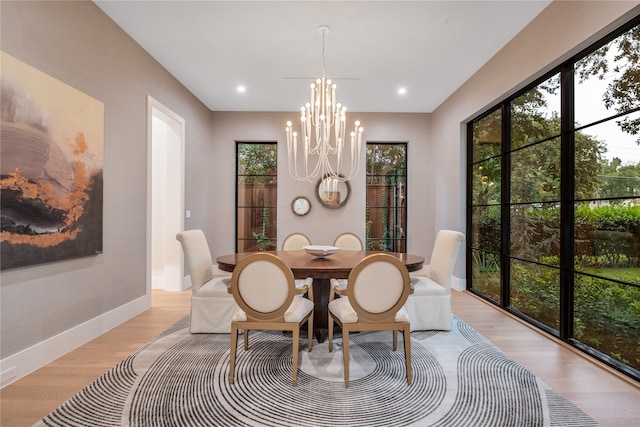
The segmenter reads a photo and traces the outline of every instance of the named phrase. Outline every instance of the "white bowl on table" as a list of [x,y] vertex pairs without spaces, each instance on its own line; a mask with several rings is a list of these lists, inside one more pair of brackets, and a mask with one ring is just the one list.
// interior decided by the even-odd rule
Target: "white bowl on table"
[[309,245],[302,248],[311,255],[319,258],[323,258],[334,254],[340,251],[340,247],[321,245]]

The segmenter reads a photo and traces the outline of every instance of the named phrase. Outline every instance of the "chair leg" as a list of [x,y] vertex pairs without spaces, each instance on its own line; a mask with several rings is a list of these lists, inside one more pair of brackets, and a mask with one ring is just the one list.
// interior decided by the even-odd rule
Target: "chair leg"
[[343,323],[343,329],[342,334],[343,338],[343,354],[344,374],[345,388],[349,388],[349,332],[347,328],[346,330]]
[[244,332],[244,347],[245,351],[248,350],[249,342],[249,331],[247,328]]
[[397,330],[393,330],[393,351],[396,351],[397,349],[397,338],[398,332]]
[[297,383],[298,359],[299,357],[299,337],[300,329],[299,331],[299,324],[298,327],[292,331],[293,335],[292,350],[292,383],[294,387]]
[[307,321],[308,325],[308,351],[310,352],[312,351],[313,333],[313,313],[312,313]]
[[406,369],[407,380],[409,385],[412,384],[412,377],[411,354],[411,345],[410,326],[406,325],[403,330],[404,346],[405,357]]
[[333,345],[333,331],[334,321],[330,313],[328,313],[328,346],[329,352],[332,352]]
[[237,345],[238,331],[236,327],[232,323],[232,328],[230,336],[230,353],[229,372],[229,376],[228,378],[229,384],[234,384],[235,364]]

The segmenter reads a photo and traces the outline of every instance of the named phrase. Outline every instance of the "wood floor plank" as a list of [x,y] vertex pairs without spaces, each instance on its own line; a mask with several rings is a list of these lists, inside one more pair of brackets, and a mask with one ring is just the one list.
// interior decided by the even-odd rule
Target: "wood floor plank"
[[[454,313],[518,362],[566,397],[605,427],[637,427],[640,423],[640,384],[614,372],[610,369],[583,356],[573,349],[547,336],[467,292],[453,292],[453,309]],[[46,415],[60,404],[159,334],[189,311],[190,291],[178,292],[166,292],[153,290],[152,308],[27,376],[0,390],[0,424],[4,427],[15,427],[30,426]]]
[[189,311],[191,291],[169,292],[153,290],[152,295],[152,308],[50,363],[31,374],[0,390],[0,425],[4,427],[14,427],[31,426],[58,406],[122,360],[158,335]]
[[636,427],[640,425],[640,384],[594,360],[554,338],[549,336],[509,314],[495,308],[488,303],[468,292],[452,292],[452,304],[454,313],[511,357],[575,404],[605,427]]

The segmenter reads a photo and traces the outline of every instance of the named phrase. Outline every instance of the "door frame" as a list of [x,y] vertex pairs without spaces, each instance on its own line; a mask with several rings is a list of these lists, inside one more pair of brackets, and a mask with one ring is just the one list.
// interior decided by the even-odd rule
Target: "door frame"
[[[153,144],[153,125],[154,109],[174,120],[180,125],[180,145],[179,149],[180,153],[178,178],[179,180],[180,231],[184,230],[185,183],[185,120],[180,116],[158,101],[151,96],[147,94],[147,110],[146,114],[147,122],[146,151],[147,162],[146,167],[146,292],[150,295],[152,287],[152,225],[153,215],[152,194],[153,174],[152,176],[153,160],[152,150]],[[182,251],[180,251],[180,282],[177,288],[173,289],[168,289],[165,285],[165,290],[179,291],[185,289],[184,278],[184,261]]]

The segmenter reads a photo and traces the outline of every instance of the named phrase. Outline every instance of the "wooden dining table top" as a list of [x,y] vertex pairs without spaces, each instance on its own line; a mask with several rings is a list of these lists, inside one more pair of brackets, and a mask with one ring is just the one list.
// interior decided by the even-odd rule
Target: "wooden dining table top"
[[[410,272],[420,270],[423,266],[425,260],[422,256],[398,252],[366,251],[343,250],[323,258],[319,258],[309,254],[303,250],[279,250],[270,252],[281,258],[292,271],[295,277],[299,279],[310,277],[321,279],[335,278],[340,279],[347,279],[351,270],[363,259],[370,254],[382,253],[391,255],[402,261]],[[216,261],[220,270],[231,272],[240,261],[255,252],[222,255],[217,257]]]

